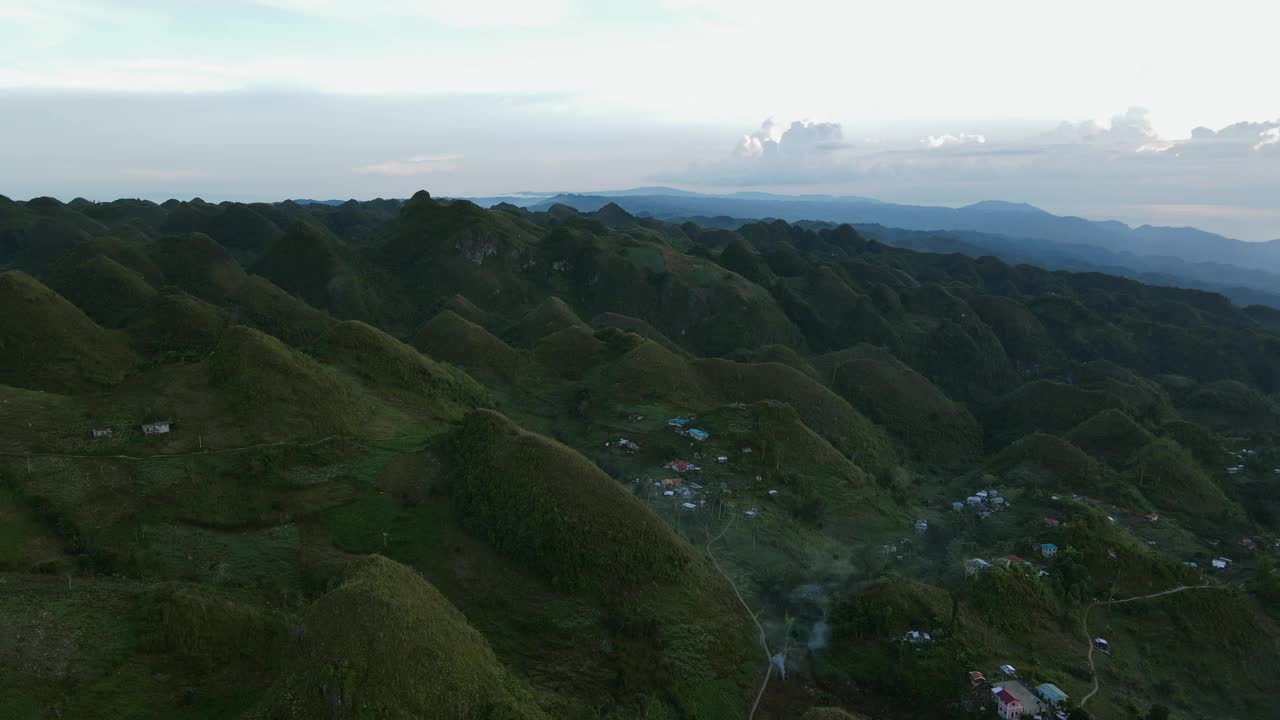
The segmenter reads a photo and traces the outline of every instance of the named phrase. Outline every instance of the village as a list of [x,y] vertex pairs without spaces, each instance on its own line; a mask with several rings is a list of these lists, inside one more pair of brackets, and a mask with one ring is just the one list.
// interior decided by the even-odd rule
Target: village
[[[710,489],[694,479],[701,478],[704,467],[701,463],[710,463],[726,468],[730,463],[729,454],[712,454],[703,449],[711,435],[709,431],[692,425],[695,419],[677,416],[667,419],[662,427],[672,434],[690,441],[686,457],[675,457],[658,467],[661,472],[646,478],[635,477],[631,481],[634,491],[643,497],[658,499],[668,499],[683,512],[697,511],[707,506],[710,498],[718,512],[725,513],[733,504],[727,500],[732,491],[726,484],[720,483]],[[625,436],[619,436],[603,443],[605,448],[627,455],[634,455],[641,451],[641,444]],[[757,518],[761,512],[758,506],[742,508],[741,515],[746,521]],[[780,492],[774,488],[766,488],[765,498],[776,498]],[[641,423],[644,416],[632,414],[628,418],[628,422]],[[737,451],[748,456],[754,451],[751,447],[741,447]],[[755,474],[753,484],[763,482],[764,478]]]

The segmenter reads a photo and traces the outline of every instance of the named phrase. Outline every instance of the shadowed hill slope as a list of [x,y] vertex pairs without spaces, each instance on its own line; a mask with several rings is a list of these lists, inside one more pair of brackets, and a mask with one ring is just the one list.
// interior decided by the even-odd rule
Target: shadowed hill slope
[[257,718],[280,720],[339,716],[360,719],[408,717],[448,720],[485,720],[492,718],[539,720],[547,718],[531,699],[531,693],[507,674],[483,637],[439,591],[411,569],[375,554],[356,562],[338,587],[321,597],[308,611],[297,631],[298,638],[284,674]]
[[0,383],[46,390],[85,390],[119,384],[136,360],[121,337],[100,327],[70,302],[25,273],[13,271],[0,274],[0,367]]

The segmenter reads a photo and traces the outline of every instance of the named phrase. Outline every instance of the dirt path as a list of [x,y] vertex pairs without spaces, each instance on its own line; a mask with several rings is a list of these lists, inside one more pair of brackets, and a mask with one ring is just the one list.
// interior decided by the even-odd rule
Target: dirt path
[[716,571],[729,583],[742,607],[746,610],[758,630],[760,643],[766,659],[766,672],[748,715],[748,720],[753,719],[771,677],[773,664],[772,656],[768,648],[765,630],[758,620],[757,616],[746,603],[737,586],[729,575],[722,570],[717,561],[712,550],[712,545],[724,535],[736,519],[736,515],[733,515],[723,529],[714,538],[709,538],[706,547],[706,551]]
[[1099,691],[1099,681],[1095,666],[1094,659],[1095,646],[1088,625],[1088,614],[1096,606],[1123,604],[1150,599],[1196,589],[1225,589],[1224,587],[1211,585],[1207,583],[1196,586],[1180,586],[1163,591],[1141,596],[1117,600],[1111,600],[1091,603],[1085,611],[1083,618],[1083,627],[1088,645],[1088,661],[1093,681],[1093,689],[1078,703],[1081,708]]

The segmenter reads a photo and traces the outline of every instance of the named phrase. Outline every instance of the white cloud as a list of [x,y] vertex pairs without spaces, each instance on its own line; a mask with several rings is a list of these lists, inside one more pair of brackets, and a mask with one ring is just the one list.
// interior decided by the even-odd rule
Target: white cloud
[[172,180],[205,177],[207,173],[201,170],[186,168],[128,168],[121,171],[121,175],[137,178],[155,180]]
[[461,158],[457,155],[418,155],[402,160],[385,161],[355,167],[352,171],[358,174],[373,175],[399,176],[403,177],[420,176],[451,172],[458,168],[458,162]]
[[506,26],[549,26],[560,22],[566,14],[566,0],[367,0],[357,3],[346,0],[258,0],[262,4],[302,14],[343,19],[394,18],[422,18],[457,27]]
[[950,145],[986,144],[987,140],[985,136],[981,134],[961,133],[958,135],[948,133],[940,136],[927,136],[921,140],[921,144],[934,149]]
[[1140,107],[1131,107],[1124,113],[1112,117],[1109,126],[1104,126],[1095,119],[1090,119],[1075,123],[1063,122],[1055,129],[1040,136],[1041,140],[1053,142],[1084,143],[1101,143],[1121,145],[1143,146],[1157,139],[1156,133],[1153,127],[1148,109]]
[[[1280,121],[1235,123],[1217,130],[1198,128],[1186,138],[1164,138],[1156,132],[1147,111],[1134,107],[1103,122],[1091,120],[1064,123],[1047,133],[950,133],[849,146],[840,141],[840,125],[833,123],[795,125],[772,141],[777,124],[771,122],[744,138],[729,157],[656,178],[708,189],[746,187],[792,191],[852,193],[905,202],[959,204],[993,198],[1028,202],[1104,217],[1108,208],[1160,207],[1162,217],[1173,218],[1177,206],[1204,226],[1253,239],[1276,237],[1274,188],[1280,187],[1280,166],[1272,152],[1280,149]],[[1212,208],[1225,208],[1215,216]]]
[[1259,142],[1252,147],[1256,151],[1260,151],[1264,146],[1280,144],[1280,126],[1273,126],[1264,130],[1259,133]]

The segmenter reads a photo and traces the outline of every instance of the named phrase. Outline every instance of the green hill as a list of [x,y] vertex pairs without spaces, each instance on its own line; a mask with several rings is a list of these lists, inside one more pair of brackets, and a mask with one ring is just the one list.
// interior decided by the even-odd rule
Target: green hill
[[144,315],[128,329],[135,345],[142,352],[151,354],[180,353],[204,354],[213,349],[230,322],[230,313],[219,307],[193,297],[175,288],[169,288],[155,295]]
[[553,583],[567,587],[589,587],[600,591],[613,587],[632,589],[654,583],[677,581],[693,560],[692,551],[641,504],[581,455],[547,438],[522,431],[499,413],[479,411],[468,416],[452,439],[450,452],[451,492],[468,522],[500,551],[536,569]]
[[754,402],[762,400],[777,400],[791,405],[807,425],[826,438],[839,450],[867,469],[877,473],[884,471],[894,462],[895,454],[884,432],[842,398],[794,368],[776,363],[742,364],[714,359],[695,360],[695,366],[708,387],[728,402]]
[[416,331],[412,339],[413,345],[428,355],[453,364],[472,372],[486,371],[498,377],[509,377],[516,369],[520,362],[519,354],[512,348],[483,327],[464,318],[451,310],[443,310]]
[[534,348],[534,357],[548,372],[573,379],[579,379],[590,369],[603,359],[606,349],[606,344],[598,339],[590,329],[581,326],[573,325],[547,335],[538,340]]
[[446,364],[439,363],[377,329],[357,321],[346,321],[334,325],[320,341],[318,356],[327,363],[344,370],[387,398],[416,411],[435,416],[455,417],[473,406],[493,403],[490,393],[463,372]]
[[1119,409],[1106,409],[1079,424],[1067,434],[1066,438],[1078,447],[1096,457],[1100,457],[1112,462],[1122,462],[1153,439],[1151,434]]
[[859,345],[858,356],[833,368],[833,387],[854,406],[862,410],[873,420],[890,431],[912,454],[932,462],[948,465],[956,465],[972,461],[981,450],[981,432],[975,419],[964,406],[953,402],[927,379],[905,365],[888,353]]
[[276,720],[330,716],[340,707],[342,717],[363,719],[406,717],[457,720],[499,718],[534,720],[547,717],[532,700],[529,692],[510,676],[499,663],[484,638],[438,590],[412,570],[380,556],[370,556],[355,563],[337,588],[325,594],[308,610],[299,628],[283,677],[276,683],[258,717]]
[[[1211,720],[1265,716],[1279,633],[1274,546],[1280,531],[1280,340],[1271,310],[1237,307],[1218,295],[949,253],[966,244],[944,235],[825,223],[636,217],[621,210],[485,208],[420,192],[408,200],[299,203],[0,200],[0,610],[0,706],[22,717],[420,717],[597,720],[725,720],[747,716],[760,691],[756,720],[827,715],[935,719],[992,716],[988,691],[969,687],[967,672],[1014,664],[1027,687],[1051,681],[1079,700],[1099,683],[1087,711],[1098,720],[1127,720],[1163,703],[1178,717]],[[1113,646],[1088,662],[1084,622]],[[175,419],[171,433],[143,435],[142,422]],[[932,633],[929,642],[903,640],[910,629]]]
[[121,337],[100,327],[67,300],[25,273],[11,270],[0,274],[0,305],[4,310],[0,315],[0,383],[53,391],[76,391],[113,386],[121,382],[137,361]]
[[354,380],[286,346],[277,339],[244,326],[233,326],[224,335],[205,363],[210,384],[242,427],[265,439],[315,438],[331,434],[368,435],[378,408]]
[[540,339],[558,331],[569,328],[590,329],[565,302],[555,297],[550,297],[521,318],[515,334],[519,342],[526,346],[531,346]]
[[106,327],[118,328],[138,317],[149,304],[157,292],[143,276],[105,255],[98,255],[73,266],[61,269],[50,277],[51,287],[82,310],[96,322]]

